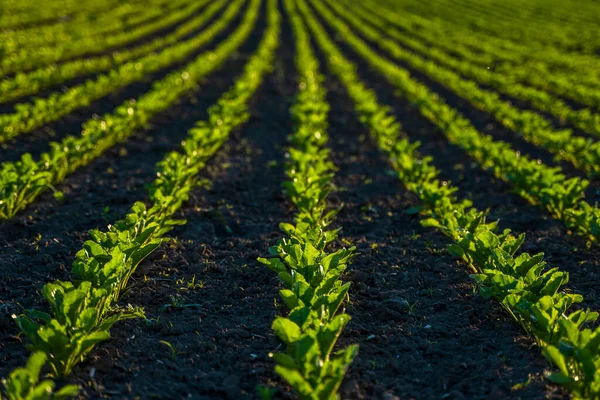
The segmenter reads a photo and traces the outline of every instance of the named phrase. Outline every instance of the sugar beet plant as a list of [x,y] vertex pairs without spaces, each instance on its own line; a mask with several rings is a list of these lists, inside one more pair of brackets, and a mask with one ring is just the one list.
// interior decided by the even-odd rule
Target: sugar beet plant
[[0,77],[21,71],[26,71],[70,59],[103,53],[117,47],[126,45],[141,39],[156,32],[157,30],[175,26],[191,14],[199,9],[198,4],[194,3],[184,4],[184,10],[177,10],[171,13],[163,13],[162,17],[152,23],[131,27],[112,35],[96,35],[89,37],[82,37],[72,41],[59,41],[48,46],[39,48],[34,51],[30,48],[20,48],[8,57],[3,57],[0,61]]
[[[560,220],[573,232],[586,238],[591,242],[597,242],[600,237],[600,208],[585,202],[585,191],[590,181],[577,177],[567,178],[559,167],[551,167],[522,155],[505,142],[495,140],[490,136],[478,132],[471,122],[423,84],[413,79],[408,71],[391,62],[374,51],[343,22],[321,3],[311,0],[311,4],[324,16],[327,23],[343,34],[342,39],[392,84],[399,89],[398,94],[404,96],[419,109],[422,115],[442,130],[450,142],[460,147],[483,167],[491,172],[498,178],[508,182],[514,187],[515,192],[528,201],[544,208],[555,218]],[[385,40],[372,31],[373,36],[369,37],[373,40]]]
[[[140,57],[169,45],[173,45],[189,34],[205,24],[222,7],[214,6],[206,9],[207,0],[194,4],[192,9],[186,8],[174,14],[169,15],[161,20],[168,18],[175,20],[179,13],[184,16],[188,16],[193,13],[205,8],[204,12],[179,26],[172,32],[167,35],[158,37],[144,44],[134,47],[112,52],[111,54],[72,60],[59,65],[53,64],[30,71],[18,73],[12,78],[0,80],[0,103],[17,100],[22,97],[35,94],[42,90],[81,76],[105,71],[127,62],[138,62]],[[115,90],[118,86],[111,86],[104,82],[110,89]],[[2,126],[7,130],[6,121]],[[118,84],[125,85],[120,82],[112,82]],[[8,140],[5,136],[1,140]],[[114,79],[118,81],[123,79]]]
[[64,18],[66,15],[72,18],[81,17],[89,17],[89,14],[100,13],[105,12],[115,7],[119,2],[113,1],[108,1],[100,3],[96,2],[86,2],[70,0],[58,3],[42,3],[30,0],[16,1],[19,10],[15,10],[14,5],[11,0],[8,0],[3,3],[3,12],[0,18],[0,28],[10,33],[24,29],[33,29],[39,26],[50,27],[65,23]]
[[272,355],[277,363],[275,371],[285,379],[302,399],[334,399],[348,367],[358,352],[356,344],[334,353],[335,343],[350,319],[349,315],[338,312],[348,293],[350,283],[342,284],[340,278],[354,255],[355,248],[341,249],[331,253],[327,251],[328,245],[336,239],[339,229],[327,229],[339,210],[327,210],[326,197],[331,190],[335,167],[328,159],[329,150],[324,147],[327,140],[327,118],[329,107],[325,99],[325,91],[321,84],[323,79],[316,59],[310,47],[309,36],[302,26],[292,2],[285,0],[285,6],[291,18],[296,39],[296,64],[300,74],[297,97],[291,111],[296,127],[290,138],[289,159],[286,165],[287,180],[284,184],[284,192],[297,209],[294,224],[284,223],[280,225],[285,237],[268,250],[275,258],[258,260],[277,273],[284,287],[280,292],[281,297],[290,310],[287,317],[277,317],[271,327],[286,346],[286,351]]
[[[67,137],[59,143],[51,143],[51,150],[41,155],[39,160],[35,161],[29,153],[24,154],[19,161],[3,163],[0,167],[0,219],[8,219],[24,208],[42,193],[63,180],[66,176],[95,159],[112,146],[126,139],[137,129],[143,128],[153,116],[173,105],[180,97],[194,88],[202,78],[214,71],[236,50],[245,42],[252,30],[259,12],[260,0],[252,0],[242,22],[230,36],[211,51],[204,52],[184,68],[171,73],[163,79],[154,83],[153,89],[134,101],[127,101],[121,105],[112,113],[89,120],[84,124],[81,137]],[[230,5],[234,13],[239,0]],[[216,34],[210,29],[199,36],[207,34]]]
[[58,391],[54,391],[56,384],[52,380],[48,379],[40,381],[40,373],[47,360],[47,356],[42,352],[35,352],[29,359],[25,367],[16,369],[12,372],[9,380],[3,381],[8,395],[8,400],[61,400],[74,397],[78,394],[78,387],[75,385],[66,385]]
[[[482,67],[495,66],[494,70],[511,82],[516,82],[539,89],[596,109],[600,106],[600,95],[597,78],[587,72],[594,60],[579,54],[574,57],[567,57],[555,48],[546,48],[540,51],[532,51],[529,43],[516,43],[485,35],[479,35],[468,29],[455,25],[450,30],[441,20],[433,20],[414,14],[398,12],[371,0],[367,0],[355,8],[357,14],[385,20],[389,24],[386,32],[392,36],[397,36],[393,33],[404,34],[402,38],[412,38],[410,42],[428,45],[437,54],[439,50],[456,55],[476,66]],[[401,30],[388,29],[392,26],[398,26]],[[568,63],[569,67],[564,70],[564,63]],[[548,50],[554,53],[549,55]]]
[[[451,90],[474,106],[493,116],[499,123],[521,136],[529,142],[547,149],[559,160],[564,160],[583,170],[590,176],[596,176],[600,171],[600,142],[590,138],[575,136],[570,129],[556,130],[550,120],[531,110],[523,110],[502,99],[499,94],[482,88],[475,81],[464,79],[461,75],[483,84],[491,86],[517,99],[529,102],[540,110],[549,112],[561,121],[572,120],[574,125],[590,133],[597,133],[600,129],[600,118],[589,110],[574,110],[563,101],[555,98],[545,92],[512,82],[502,74],[495,73],[483,67],[474,67],[470,62],[456,59],[447,54],[413,39],[398,31],[388,27],[384,20],[363,15],[359,18],[342,6],[329,1],[329,5],[355,29],[370,38],[383,38],[376,43],[394,58],[407,63],[437,82]],[[386,36],[397,40],[411,51],[405,49]],[[372,28],[368,24],[373,24],[377,29]]]
[[158,164],[157,179],[149,186],[150,208],[142,202],[136,202],[127,216],[109,227],[108,232],[90,231],[91,237],[77,254],[73,267],[74,282],[57,282],[45,285],[43,292],[50,305],[50,314],[30,309],[16,319],[18,325],[31,342],[28,347],[35,352],[26,368],[17,369],[4,384],[12,398],[43,398],[34,396],[40,390],[40,384],[49,387],[47,380],[38,384],[39,365],[47,360],[53,377],[65,378],[96,344],[109,338],[109,330],[114,323],[125,318],[143,317],[143,310],[129,306],[125,308],[116,306],[120,296],[140,262],[159,246],[166,234],[175,226],[186,222],[174,218],[176,212],[188,198],[190,190],[196,186],[199,172],[208,160],[226,140],[230,132],[249,118],[248,103],[272,65],[275,51],[279,43],[280,19],[275,0],[268,0],[268,27],[258,48],[233,86],[209,110],[208,120],[198,123],[183,143],[181,152],[172,152]]
[[472,207],[470,201],[459,201],[455,196],[456,188],[438,179],[438,171],[431,163],[431,157],[421,158],[417,153],[418,143],[411,143],[400,135],[401,127],[392,114],[389,107],[379,105],[375,93],[364,85],[357,75],[355,66],[340,52],[302,0],[299,7],[303,12],[316,40],[325,53],[331,69],[340,79],[348,91],[355,104],[355,108],[361,120],[369,129],[382,150],[388,155],[400,179],[408,189],[416,193],[423,203],[421,212],[424,225],[436,228],[452,239],[454,243],[449,246],[449,251],[466,262],[474,272],[472,276],[484,298],[495,298],[525,330],[534,337],[545,355],[559,370],[549,376],[549,380],[564,386],[577,398],[598,398],[600,394],[600,328],[590,329],[584,326],[597,320],[598,313],[581,309],[573,311],[572,306],[583,301],[582,295],[567,293],[562,290],[568,281],[568,274],[556,268],[546,268],[542,253],[532,256],[526,253],[517,254],[519,248],[525,239],[523,234],[514,237],[509,230],[498,232],[496,222],[486,222],[486,215]]
[[[45,98],[36,98],[33,102],[16,104],[14,113],[0,115],[0,143],[12,139],[21,134],[29,132],[82,107],[88,106],[91,102],[109,94],[134,82],[139,81],[160,70],[183,60],[208,43],[224,30],[235,17],[242,7],[243,0],[237,0],[232,3],[221,17],[206,29],[188,40],[177,43],[158,52],[148,54],[131,62],[120,65],[104,74],[92,78],[70,88],[65,92],[55,92]],[[206,22],[222,7],[224,2],[216,0],[204,12],[191,22]],[[66,71],[70,66],[61,66]],[[183,30],[187,30],[186,26],[182,26]]]
[[16,53],[26,48],[33,49],[42,48],[46,51],[59,41],[63,45],[84,38],[103,36],[114,36],[125,30],[129,30],[133,27],[140,25],[151,25],[159,16],[170,15],[185,6],[185,0],[179,0],[168,2],[164,0],[158,0],[134,5],[130,3],[121,3],[115,7],[109,2],[104,3],[105,7],[110,7],[110,11],[105,13],[97,14],[93,21],[89,21],[89,15],[81,14],[65,23],[46,25],[33,26],[27,29],[0,32],[0,51],[5,55]]

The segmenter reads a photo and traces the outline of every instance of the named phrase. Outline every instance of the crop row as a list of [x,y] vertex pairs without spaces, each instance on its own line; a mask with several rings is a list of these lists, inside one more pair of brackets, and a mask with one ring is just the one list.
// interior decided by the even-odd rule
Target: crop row
[[[530,159],[512,149],[508,143],[494,140],[491,136],[479,133],[467,119],[451,107],[424,85],[414,80],[406,70],[382,57],[374,51],[343,22],[321,3],[314,1],[310,1],[330,25],[343,34],[343,38],[349,46],[385,77],[392,84],[400,90],[399,95],[405,96],[411,103],[415,104],[423,116],[441,129],[449,141],[461,148],[484,168],[493,172],[495,176],[512,184],[516,192],[528,201],[544,208],[554,217],[564,222],[570,230],[595,242],[600,235],[600,209],[584,201],[584,189],[589,185],[589,181],[575,177],[567,179],[559,167],[552,168],[538,161]],[[375,42],[387,40],[373,30],[362,32]]]
[[565,51],[586,53],[592,55],[600,48],[600,43],[594,24],[575,24],[571,25],[565,24],[561,21],[544,21],[543,25],[533,23],[530,19],[527,23],[517,23],[501,18],[494,19],[494,24],[489,24],[489,7],[480,7],[476,1],[462,2],[443,2],[437,2],[438,8],[422,4],[413,8],[422,15],[433,17],[440,15],[464,25],[468,24],[472,29],[485,35],[497,37],[516,42],[525,42],[532,47],[553,47]]
[[[188,198],[191,190],[197,185],[199,172],[225,141],[232,130],[247,121],[249,101],[260,85],[266,73],[270,70],[279,41],[280,21],[275,0],[268,0],[268,25],[259,46],[230,90],[223,94],[216,104],[210,107],[208,119],[198,123],[190,131],[180,150],[169,153],[157,166],[157,178],[149,187],[150,208],[142,202],[136,202],[126,217],[110,226],[107,232],[96,230],[89,231],[92,239],[85,242],[73,265],[74,282],[54,282],[44,286],[43,293],[50,306],[51,314],[29,309],[17,319],[17,324],[32,343],[28,346],[34,352],[26,367],[15,370],[4,383],[10,399],[41,398],[33,396],[43,394],[49,397],[54,386],[51,380],[39,381],[40,368],[45,362],[50,366],[52,377],[62,378],[70,374],[73,368],[99,343],[108,339],[110,329],[118,320],[145,316],[141,308],[116,306],[120,297],[140,262],[154,251],[172,228],[186,222],[174,218],[175,213]],[[247,24],[250,28],[257,16],[261,0],[255,0],[248,14]],[[77,387],[70,385],[60,390],[58,397],[77,394]]]
[[[552,20],[557,19],[569,24],[577,24],[594,22],[599,16],[599,11],[594,2],[578,2],[578,12],[573,12],[573,9],[569,7],[560,7],[557,5],[568,4],[559,0],[552,2],[553,7],[538,7],[535,2],[524,3],[519,1],[508,0],[502,3],[495,3],[489,0],[487,6],[497,7],[502,10],[503,15],[507,17],[523,17],[519,19],[524,21],[530,19],[535,22],[545,22],[549,19]],[[514,13],[515,7],[518,5],[520,13]]]
[[486,222],[486,214],[471,207],[471,202],[467,200],[460,201],[455,196],[456,188],[438,179],[439,171],[433,166],[431,157],[420,157],[417,151],[419,144],[410,142],[401,135],[401,126],[396,120],[388,107],[379,104],[375,93],[362,83],[356,72],[356,67],[338,49],[303,0],[299,0],[300,8],[318,44],[324,52],[331,68],[347,89],[355,105],[355,110],[393,166],[403,184],[420,198],[423,204],[421,212],[424,225],[436,228],[449,237],[454,243],[449,246],[449,251],[467,263],[474,273],[472,277],[484,297],[496,299],[524,329],[528,333],[534,337],[546,356],[558,370],[549,376],[549,380],[564,386],[578,398],[597,398],[600,394],[600,327],[592,331],[584,326],[598,319],[598,313],[587,310],[572,311],[572,306],[583,301],[582,295],[564,292],[564,286],[568,280],[568,274],[556,268],[546,268],[542,253],[532,256],[526,253],[515,255],[525,238],[523,234],[514,237],[508,229],[499,233],[496,227],[497,222]]
[[[550,70],[546,58],[533,62],[530,48],[516,48],[511,52],[504,51],[486,37],[474,37],[471,32],[463,32],[457,31],[447,32],[439,23],[406,13],[400,14],[388,9],[381,8],[379,3],[368,0],[356,9],[362,16],[377,17],[386,21],[386,30],[392,25],[401,29],[404,33],[394,29],[394,37],[402,40],[409,45],[415,41],[410,38],[416,38],[430,46],[435,47],[434,52],[439,53],[440,49],[470,63],[497,74],[501,74],[504,79],[512,83],[520,82],[594,108],[600,109],[600,80],[587,72],[595,65],[590,61],[583,64],[581,73],[575,73],[570,69],[566,71]],[[418,29],[423,25],[427,29]]]
[[14,53],[26,48],[44,51],[46,47],[59,42],[64,44],[68,42],[72,42],[80,38],[112,34],[119,31],[130,29],[135,26],[148,23],[173,10],[181,8],[188,4],[183,0],[168,2],[161,0],[153,0],[151,8],[142,3],[136,4],[127,3],[111,8],[109,12],[95,14],[93,20],[89,22],[89,15],[81,14],[72,19],[67,23],[62,23],[51,25],[41,25],[18,31],[0,31],[0,50],[4,56]]
[[24,0],[20,0],[12,5],[7,2],[3,2],[3,12],[0,18],[0,29],[7,30],[18,30],[24,27],[40,24],[50,24],[66,17],[71,17],[82,14],[93,14],[104,11],[114,5],[114,2],[101,3],[90,1],[85,1],[69,0],[61,2],[44,2],[41,7],[39,2]]
[[[432,32],[428,37],[442,35],[450,41],[456,44],[456,51],[465,56],[473,52],[479,55],[478,63],[483,66],[492,68],[497,72],[523,79],[538,76],[543,80],[547,79],[552,80],[556,79],[573,85],[577,92],[591,86],[596,90],[600,88],[600,76],[596,72],[598,64],[598,60],[595,56],[577,53],[567,53],[553,47],[540,47],[530,42],[514,42],[469,29],[463,25],[449,24],[443,20],[431,19],[430,14],[425,17],[409,13],[396,13],[388,7],[382,8],[381,2],[376,3],[380,6],[375,8],[373,0],[368,0],[366,4],[370,10],[375,11],[380,15],[384,14],[392,17],[390,23],[405,29],[408,22],[412,27],[406,29],[410,34]],[[534,80],[540,83],[540,78]]]
[[[93,101],[103,97],[134,82],[142,80],[150,74],[160,70],[185,59],[212,40],[225,29],[238,13],[242,6],[243,0],[235,0],[222,16],[209,27],[188,40],[176,44],[157,53],[151,53],[139,59],[120,65],[104,74],[90,79],[63,92],[55,92],[46,98],[36,98],[30,103],[20,103],[15,106],[16,113],[0,115],[0,126],[2,130],[0,137],[0,143],[11,139],[21,134],[29,132],[61,117],[75,110],[89,105]],[[218,12],[223,5],[224,1],[217,1],[212,4],[200,15],[190,23],[194,25],[202,25]],[[169,42],[174,41],[172,37],[168,37]],[[182,27],[187,31],[187,26]]]
[[[81,137],[67,137],[59,143],[51,143],[51,150],[43,155],[35,162],[28,152],[19,161],[3,163],[0,169],[0,218],[10,218],[30,203],[41,193],[63,180],[66,176],[95,159],[112,146],[126,139],[137,129],[143,128],[151,118],[171,106],[184,94],[196,87],[200,79],[218,68],[250,35],[259,10],[260,2],[256,0],[252,1],[239,27],[213,50],[203,53],[182,69],[172,72],[161,80],[155,82],[152,89],[137,99],[128,101],[119,106],[113,113],[89,120],[84,125]],[[225,16],[210,28],[189,42],[184,43],[172,53],[173,58],[189,54],[193,45],[206,42],[227,25],[227,18],[232,19],[243,0],[238,0],[231,4]],[[162,59],[165,64],[170,64]]]
[[310,46],[310,38],[303,25],[291,0],[285,0],[284,4],[290,18],[296,40],[296,56],[295,63],[299,74],[297,95],[291,113],[296,127],[290,137],[289,158],[286,164],[287,180],[284,184],[284,192],[297,210],[293,223],[282,223],[280,227],[286,236],[268,250],[274,258],[259,260],[277,274],[284,287],[280,292],[281,298],[290,311],[287,317],[277,317],[271,327],[286,346],[286,351],[271,355],[277,363],[275,371],[285,379],[302,399],[334,399],[348,367],[357,354],[358,346],[352,345],[334,353],[334,347],[344,328],[350,320],[350,315],[338,312],[348,293],[350,283],[342,284],[340,278],[354,255],[355,247],[329,252],[328,246],[337,238],[339,229],[328,229],[339,209],[328,210],[327,197],[331,190],[335,167],[329,160],[329,150],[325,146],[328,139],[327,131],[328,105],[319,66]]
[[[559,7],[558,5],[569,3],[558,1],[543,2],[546,4],[553,4],[549,7],[538,7],[535,1],[528,2],[510,1],[499,3],[487,0],[479,1],[475,4],[477,8],[499,18],[507,19],[517,22],[523,22],[528,21],[533,24],[544,26],[549,22],[560,20],[563,24],[585,23],[594,21],[594,16],[599,12],[592,2],[577,2],[581,9],[576,14],[570,7]],[[458,2],[463,6],[471,6],[470,0],[462,0]],[[514,12],[517,6],[519,12]]]
[[0,76],[23,71],[27,71],[54,63],[79,57],[101,54],[113,48],[137,41],[159,30],[174,26],[188,17],[192,13],[200,8],[194,1],[181,10],[174,11],[150,23],[135,27],[130,30],[121,31],[113,35],[84,37],[72,42],[58,43],[39,49],[33,53],[29,47],[0,59]]
[[[31,103],[20,103],[15,106],[15,113],[0,115],[0,143],[12,139],[21,134],[30,132],[75,110],[87,106],[92,102],[132,83],[144,79],[150,74],[183,60],[212,40],[227,27],[236,16],[242,5],[242,0],[233,3],[219,20],[203,31],[186,41],[178,42],[176,38],[204,24],[214,16],[223,5],[223,1],[214,2],[200,15],[181,27],[178,31],[162,39],[156,39],[157,44],[174,43],[160,52],[147,55],[118,66],[104,74],[96,76],[70,88],[65,92],[54,92],[45,98],[35,98]],[[74,62],[65,67],[57,66],[49,68],[51,75],[65,75],[69,79],[71,72],[77,74],[82,67],[106,67],[106,61],[111,64],[111,59],[103,57],[97,60]],[[147,47],[152,47],[153,42],[122,55],[126,57],[146,53]],[[57,83],[53,76],[43,84],[50,85]],[[36,81],[28,90],[35,90],[38,85]],[[198,5],[205,5],[206,1],[200,1]]]
[[[519,81],[579,102],[594,107],[600,106],[600,75],[593,73],[600,64],[600,59],[595,59],[586,66],[581,75],[570,70],[563,74],[557,71],[551,71],[546,67],[540,71],[532,70],[532,65],[511,65],[506,68],[499,66],[489,67],[495,60],[495,46],[480,48],[476,51],[467,49],[459,43],[460,39],[436,36],[436,29],[426,30],[410,29],[410,18],[394,19],[392,14],[370,8],[366,14],[363,9],[357,14],[379,28],[391,29],[387,32],[403,45],[420,54],[431,58],[467,77],[473,78],[481,83],[492,87],[510,96],[527,101],[535,107],[552,115],[564,122],[569,122],[583,130],[598,135],[598,115],[590,115],[590,111],[573,109],[563,101],[549,94],[518,84]],[[404,30],[408,30],[410,35],[401,32],[389,26],[392,22]],[[422,41],[433,47],[431,54],[423,51],[430,46],[425,46]],[[581,81],[586,79],[596,79],[595,83]],[[521,57],[528,57],[529,51]],[[414,40],[415,36],[421,41]]]
[[[74,60],[60,64],[54,64],[28,72],[21,72],[12,77],[0,81],[0,103],[12,101],[24,96],[33,95],[44,89],[61,84],[66,81],[85,75],[104,72],[127,62],[137,63],[144,61],[137,59],[162,48],[179,43],[182,39],[202,26],[214,16],[225,3],[218,2],[221,6],[212,5],[199,15],[179,26],[172,32],[166,35],[158,37],[147,43],[128,49],[117,51],[109,55]],[[7,126],[2,124],[2,117],[0,117],[0,126],[4,126],[5,131],[10,130],[12,135],[19,133],[19,121],[23,118],[5,116]],[[116,77],[109,85],[104,84],[102,93],[109,93],[119,87],[125,86],[129,82],[126,78],[121,84],[121,78]],[[185,9],[185,13],[203,8],[207,4],[208,0],[196,2],[193,10]],[[24,105],[18,105],[16,109],[24,109]],[[13,125],[18,125],[10,129],[11,120]],[[150,54],[154,58],[158,55]]]
[[[347,9],[329,1],[330,6],[352,26],[359,32],[370,38],[379,37],[378,45],[396,59],[406,63],[452,91],[475,107],[494,116],[499,123],[519,134],[526,140],[549,150],[558,159],[568,161],[591,176],[596,176],[600,171],[600,143],[588,138],[573,136],[571,130],[556,130],[548,119],[532,111],[519,109],[501,98],[497,93],[483,89],[474,82],[461,78],[454,70],[479,82],[493,87],[515,98],[531,102],[540,110],[550,112],[561,120],[567,121],[589,133],[600,135],[600,115],[587,110],[574,110],[562,101],[536,89],[509,82],[502,75],[473,66],[469,63],[455,59],[436,49],[405,37],[397,31],[390,29],[379,19],[374,19],[366,16],[362,19],[352,15]],[[421,56],[403,49],[384,35],[387,35],[399,40],[401,44],[418,52]],[[377,29],[367,25],[365,21],[375,24]],[[444,68],[444,64],[453,69]]]

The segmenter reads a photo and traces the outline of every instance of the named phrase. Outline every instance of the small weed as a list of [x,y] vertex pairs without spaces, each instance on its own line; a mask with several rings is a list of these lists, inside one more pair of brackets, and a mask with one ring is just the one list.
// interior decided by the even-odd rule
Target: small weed
[[412,303],[411,303],[407,300],[405,300],[405,305],[407,306],[409,315],[413,315],[416,309],[416,307],[419,302],[418,300]]
[[180,309],[196,307],[201,307],[201,305],[199,304],[187,304],[183,298],[179,298],[172,295],[169,297],[171,298],[171,302],[162,306],[161,310],[164,311],[171,309]]
[[176,284],[180,286],[178,289],[180,291],[188,291],[193,290],[200,289],[204,288],[206,284],[205,283],[204,281],[200,281],[196,282],[196,275],[193,275],[192,279],[191,280],[186,282],[185,278],[181,278],[177,280],[176,279]]
[[161,340],[158,342],[168,347],[170,351],[171,355],[171,360],[175,360],[178,354],[183,354],[177,350],[172,344],[166,341],[162,340]]
[[271,400],[273,397],[276,391],[276,389],[261,385],[256,385],[256,390],[261,400]]

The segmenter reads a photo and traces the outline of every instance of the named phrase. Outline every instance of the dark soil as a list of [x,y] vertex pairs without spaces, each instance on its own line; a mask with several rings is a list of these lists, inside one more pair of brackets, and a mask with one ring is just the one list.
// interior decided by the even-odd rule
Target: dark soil
[[84,14],[92,12],[101,13],[110,12],[114,4],[109,2],[108,5],[109,7],[106,9],[103,7],[89,9],[73,10],[68,13],[58,16],[48,17],[18,24],[10,25],[6,25],[1,28],[5,29],[15,30],[21,30],[29,28],[37,27],[41,25],[48,25],[57,23],[69,20],[76,16],[80,14]]
[[[268,256],[267,248],[281,236],[277,224],[290,218],[281,190],[283,158],[287,134],[291,129],[288,113],[294,88],[291,73],[283,77],[280,63],[277,75],[270,77],[255,100],[253,117],[244,128],[236,131],[225,147],[201,175],[211,181],[211,189],[199,188],[180,214],[188,224],[172,233],[178,239],[161,249],[151,262],[144,263],[133,282],[133,288],[123,301],[144,305],[150,321],[131,321],[115,327],[112,340],[95,351],[92,358],[77,369],[73,380],[85,386],[85,397],[107,396],[153,398],[229,398],[234,399],[255,398],[255,385],[276,381],[268,355],[280,345],[269,328],[278,310],[274,304],[279,288],[277,276],[256,261],[258,256]],[[194,278],[204,287],[189,290],[185,285]],[[188,307],[172,306],[173,299],[183,301]],[[179,353],[173,357],[169,346],[159,341],[168,342]],[[94,379],[90,380],[89,375],[92,368],[96,370]]]
[[[391,57],[388,52],[376,43],[362,36],[359,31],[354,32],[380,53],[383,57],[409,71],[413,78],[427,85],[430,89],[438,94],[450,105],[466,117],[479,132],[490,135],[495,139],[509,143],[512,147],[534,160],[540,160],[548,166],[560,166],[563,172],[569,177],[573,176],[582,178],[586,178],[585,172],[576,168],[570,163],[566,161],[556,160],[554,155],[550,151],[529,142],[517,133],[501,125],[493,115],[474,107],[466,100],[439,82],[430,78],[424,73],[404,62],[399,61]],[[520,109],[535,111],[549,119],[555,129],[562,129],[561,124],[552,116],[534,109],[526,102],[497,92],[503,101],[508,101]],[[593,179],[586,192],[586,196],[591,205],[600,199],[600,183],[599,179]],[[578,136],[591,137],[591,134],[583,132],[579,129],[569,126],[573,133]],[[492,91],[493,89],[485,85],[480,85],[482,89]],[[419,54],[422,58],[428,58]]]
[[[116,50],[126,48],[135,47],[148,42],[155,38],[168,33],[176,28],[178,24],[182,24],[190,20],[194,14],[190,14],[178,22],[168,26],[156,30],[149,34],[133,40],[121,45],[115,45],[103,49],[91,48],[87,51],[76,56],[65,57],[56,63],[59,64],[65,63],[79,58],[110,54]],[[20,71],[27,72],[36,69],[42,65],[41,63],[33,67],[17,70]],[[5,77],[13,77],[17,74],[13,73],[5,74]],[[168,12],[175,12],[184,7],[178,7]],[[199,12],[201,12],[207,7],[203,7]],[[49,65],[53,63],[42,63],[45,65]],[[103,35],[107,35],[110,33],[106,33]],[[146,22],[151,24],[151,21]]]
[[[526,233],[527,237],[522,250],[532,253],[544,252],[549,265],[559,267],[570,274],[570,287],[575,291],[584,295],[584,306],[594,309],[600,308],[600,303],[594,279],[600,276],[600,250],[597,245],[588,250],[585,240],[579,237],[571,235],[560,221],[554,219],[542,208],[530,204],[513,192],[511,185],[495,178],[492,174],[482,170],[462,149],[449,143],[441,131],[421,115],[417,107],[406,100],[401,93],[365,62],[338,36],[334,35],[337,43],[347,56],[358,66],[361,77],[377,92],[380,103],[392,106],[405,131],[411,139],[422,143],[420,149],[423,154],[433,156],[433,163],[441,170],[441,179],[452,182],[458,189],[458,197],[472,200],[475,207],[481,210],[489,210],[489,218],[500,221],[500,229],[508,228],[517,233]],[[456,107],[453,97],[444,97],[446,93],[435,85],[430,86],[452,107]]]
[[[341,236],[358,247],[360,254],[351,266],[348,278],[353,284],[350,291],[351,303],[346,311],[353,317],[342,343],[360,343],[359,356],[352,365],[343,387],[342,398],[354,399],[411,398],[504,398],[516,396],[520,398],[561,397],[556,389],[546,386],[542,376],[548,365],[541,354],[497,304],[484,299],[475,292],[465,265],[457,262],[445,250],[448,240],[438,232],[421,226],[418,216],[406,214],[408,209],[419,204],[418,199],[403,188],[398,180],[389,173],[390,167],[355,116],[352,103],[335,79],[329,79],[329,103],[333,106],[330,131],[334,162],[340,167],[336,181],[341,190],[332,196],[336,203],[344,203],[344,208],[336,220],[343,228]],[[523,390],[511,391],[513,385],[527,381],[530,373],[533,382]]]
[[[42,153],[49,149],[48,145],[49,141],[59,141],[68,136],[79,136],[83,124],[95,115],[103,115],[111,112],[126,101],[141,96],[152,89],[153,83],[165,77],[172,72],[183,67],[205,52],[214,48],[233,31],[237,28],[243,16],[243,9],[225,30],[203,46],[192,53],[183,60],[175,62],[169,66],[147,76],[143,79],[122,87],[108,95],[92,102],[89,106],[80,108],[61,118],[31,132],[25,133],[8,142],[0,144],[0,162],[11,161],[16,161],[26,152],[31,153],[35,160]],[[0,111],[11,113],[15,103],[0,105]],[[82,83],[85,79],[82,78],[69,82],[70,86]],[[230,62],[232,71],[236,71],[237,64]],[[219,12],[211,21],[219,17]],[[94,75],[86,78],[94,78]]]
[[[107,70],[95,73],[86,73],[58,84],[51,85],[44,89],[34,94],[0,104],[0,113],[14,113],[16,110],[15,106],[18,104],[31,102],[37,98],[47,97],[51,94],[57,91],[66,92],[69,88],[83,83],[91,79],[97,79],[98,77],[107,73]],[[87,56],[82,58],[94,58],[108,55],[118,51],[123,51],[128,50],[152,41],[158,37],[167,35],[171,33],[181,25],[187,22],[205,11],[207,7],[204,7],[195,14],[190,14],[183,20],[179,24],[151,33],[135,42],[125,44],[116,48],[111,48],[103,53]],[[204,30],[222,14],[221,10],[203,25],[197,29],[181,37],[177,43],[181,43],[190,39]],[[158,53],[170,46],[160,46],[150,53]],[[218,43],[218,39],[207,43],[208,47]],[[71,60],[55,63],[59,66],[75,60]],[[137,58],[139,59],[145,57],[148,53]],[[207,46],[203,46],[201,50],[205,50]],[[132,62],[137,59],[133,59],[128,62]],[[116,63],[113,68],[117,67]],[[145,81],[149,81],[146,77]]]
[[244,63],[256,48],[265,26],[265,21],[260,20],[255,30],[245,45],[214,74],[210,75],[201,83],[196,91],[183,99],[180,103],[153,119],[149,130],[136,132],[128,141],[111,149],[89,165],[66,178],[56,189],[64,193],[65,201],[59,204],[51,193],[45,193],[33,204],[13,219],[0,224],[0,267],[4,278],[0,288],[0,376],[6,376],[9,371],[23,362],[25,351],[17,336],[18,330],[11,319],[13,313],[20,313],[23,308],[46,307],[39,291],[44,283],[59,279],[68,280],[74,255],[88,237],[87,231],[94,228],[103,229],[110,223],[123,217],[129,210],[134,201],[146,198],[145,185],[150,183],[155,175],[155,166],[169,151],[177,149],[191,127],[207,117],[207,109],[229,88],[240,71],[239,66]]
[[[79,398],[258,399],[255,388],[259,384],[277,388],[276,398],[295,398],[274,371],[268,355],[282,346],[269,328],[275,316],[287,312],[277,294],[281,286],[274,274],[255,260],[280,238],[279,223],[292,220],[294,211],[282,194],[287,136],[293,129],[289,113],[295,91],[294,46],[289,23],[284,12],[284,33],[273,74],[268,76],[251,103],[251,120],[235,132],[200,175],[210,184],[197,188],[177,216],[188,222],[170,233],[172,238],[140,266],[122,303],[144,306],[148,320],[128,320],[113,327],[111,340],[98,346],[67,381],[83,387]],[[353,317],[339,342],[340,348],[356,342],[361,348],[341,388],[342,399],[449,399],[566,398],[565,393],[542,378],[549,365],[535,346],[496,302],[481,298],[470,281],[468,268],[445,251],[449,239],[433,229],[421,227],[419,216],[405,212],[420,202],[389,172],[391,168],[356,117],[351,100],[334,76],[328,74],[326,82],[331,109],[329,134],[332,160],[339,168],[334,181],[337,190],[330,197],[331,206],[345,205],[334,223],[343,228],[336,246],[356,245],[359,253],[343,279],[352,282],[346,311]],[[264,18],[237,57],[206,79],[200,90],[154,120],[152,129],[139,132],[69,178],[57,188],[65,193],[66,201],[60,204],[48,193],[18,217],[0,225],[0,349],[0,378],[24,363],[28,354],[10,316],[30,307],[46,309],[39,291],[45,282],[70,278],[70,265],[91,227],[102,228],[123,216],[134,201],[146,199],[145,185],[153,179],[155,163],[177,146],[193,123],[206,117],[206,109],[229,86],[259,42],[265,25]],[[594,283],[598,278],[599,250],[586,250],[584,241],[568,236],[562,225],[509,191],[510,187],[481,170],[459,149],[449,144],[443,136],[369,66],[359,62],[359,73],[379,95],[381,103],[392,105],[410,138],[422,140],[422,153],[432,155],[443,176],[459,187],[458,196],[471,198],[479,209],[490,209],[490,218],[499,218],[501,225],[529,235],[523,249],[529,252],[545,251],[550,264],[571,272],[571,288],[585,295],[585,306],[600,308]],[[355,61],[361,60],[341,42],[340,47]]]

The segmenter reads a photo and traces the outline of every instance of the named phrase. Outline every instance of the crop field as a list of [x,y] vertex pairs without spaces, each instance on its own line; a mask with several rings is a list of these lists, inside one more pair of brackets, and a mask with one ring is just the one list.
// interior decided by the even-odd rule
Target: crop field
[[0,399],[309,399],[600,399],[600,31],[600,2],[585,0],[0,0]]

